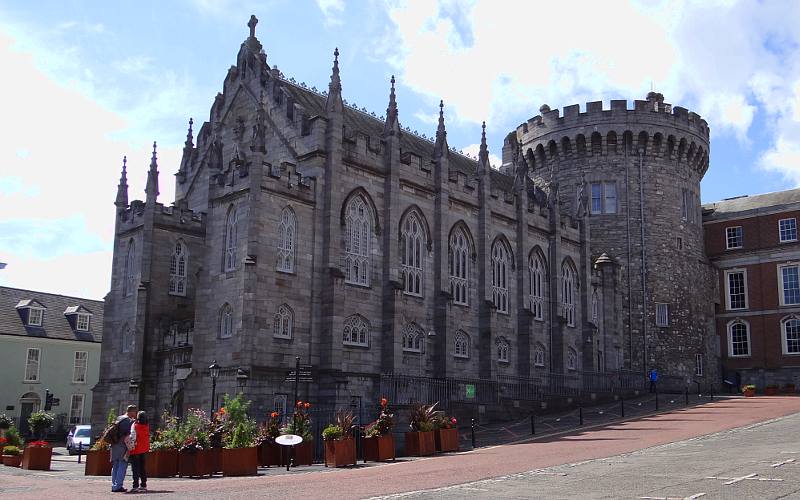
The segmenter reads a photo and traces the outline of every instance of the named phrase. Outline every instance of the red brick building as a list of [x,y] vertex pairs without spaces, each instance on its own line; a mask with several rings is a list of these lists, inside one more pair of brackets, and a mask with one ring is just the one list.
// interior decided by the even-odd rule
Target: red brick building
[[724,379],[740,385],[753,383],[761,390],[768,385],[800,384],[800,243],[798,239],[798,220],[800,216],[800,189],[728,199],[702,206],[707,256],[718,269],[718,301],[716,307],[716,322]]

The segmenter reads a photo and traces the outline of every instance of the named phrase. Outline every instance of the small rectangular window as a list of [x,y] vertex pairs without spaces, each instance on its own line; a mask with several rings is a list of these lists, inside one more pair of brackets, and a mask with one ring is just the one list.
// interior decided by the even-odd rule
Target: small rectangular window
[[742,248],[743,244],[743,231],[741,226],[735,226],[726,228],[726,249],[735,249]]
[[42,326],[43,320],[43,309],[31,307],[29,308],[28,321],[28,326]]
[[676,249],[680,251],[681,250],[683,250],[683,241],[682,237],[676,237]]
[[703,376],[704,372],[703,359],[703,354],[702,354],[697,353],[695,357],[695,375],[698,376]]
[[86,383],[86,378],[88,362],[88,352],[84,351],[76,351],[74,359],[73,383]]
[[40,348],[27,348],[27,356],[24,382],[39,382]]
[[84,406],[84,400],[85,398],[83,394],[73,394],[71,398],[70,412],[69,423],[72,425],[78,425],[82,423]]
[[663,327],[669,326],[669,321],[668,304],[664,303],[656,303],[656,326]]
[[598,183],[592,183],[591,186],[592,199],[591,204],[591,213],[596,214],[602,213],[602,208],[603,194],[602,184]]
[[91,317],[87,314],[77,314],[76,321],[76,330],[81,331],[89,331],[89,324],[90,320],[88,319]]
[[617,212],[617,203],[616,182],[596,182],[591,184],[591,193],[592,197],[591,204],[591,214],[613,214]]
[[781,243],[786,242],[790,242],[797,241],[797,233],[796,218],[780,219],[779,222],[779,234]]
[[747,307],[747,291],[746,272],[742,270],[725,271],[726,279],[727,304],[729,310],[746,309]]
[[779,275],[781,291],[781,305],[795,305],[800,304],[800,265],[788,265],[779,267],[780,275]]

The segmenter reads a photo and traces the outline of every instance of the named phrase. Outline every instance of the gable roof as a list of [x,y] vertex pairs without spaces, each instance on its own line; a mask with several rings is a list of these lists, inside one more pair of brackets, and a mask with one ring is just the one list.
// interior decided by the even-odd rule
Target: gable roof
[[[0,335],[10,335],[90,342],[102,342],[103,314],[103,301],[87,299],[7,287],[0,287]],[[27,326],[23,321],[18,310],[29,306],[42,307],[46,309],[41,327]],[[74,330],[66,316],[70,314],[70,310],[74,314],[80,311],[92,314],[90,325],[90,331],[86,332]]]

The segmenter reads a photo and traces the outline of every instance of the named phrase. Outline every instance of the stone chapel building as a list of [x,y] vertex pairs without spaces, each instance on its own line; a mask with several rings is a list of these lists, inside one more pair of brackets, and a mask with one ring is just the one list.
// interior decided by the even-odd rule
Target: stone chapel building
[[625,101],[613,101],[608,111],[599,102],[565,108],[563,117],[548,108],[507,135],[500,169],[491,169],[484,127],[477,161],[448,147],[443,104],[432,141],[401,127],[393,77],[385,118],[348,106],[343,98],[337,49],[326,93],[294,82],[269,65],[251,17],[250,32],[195,138],[190,120],[172,207],[159,203],[159,173],[155,143],[143,201],[129,201],[124,161],[116,199],[116,225],[111,289],[106,298],[101,378],[94,390],[93,422],[134,399],[153,412],[212,406],[208,366],[215,360],[221,368],[216,394],[236,391],[236,373],[248,375],[245,394],[259,409],[285,405],[293,390],[287,375],[298,357],[310,368],[314,382],[301,384],[301,398],[332,404],[349,404],[353,396],[371,403],[380,397],[381,374],[460,380],[564,380],[581,385],[580,375],[628,370],[641,374],[652,366],[688,381],[695,373],[696,354],[715,360],[713,296],[697,285],[712,280],[703,249],[698,185],[708,166],[709,139],[707,122],[653,93],[629,111]]

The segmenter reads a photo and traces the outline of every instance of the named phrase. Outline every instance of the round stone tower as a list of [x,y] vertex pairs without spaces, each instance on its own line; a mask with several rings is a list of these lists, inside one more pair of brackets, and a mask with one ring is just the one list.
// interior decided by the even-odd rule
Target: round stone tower
[[623,344],[607,351],[607,366],[628,368],[645,372],[654,367],[664,374],[680,376],[684,383],[694,380],[709,381],[716,371],[717,347],[713,344],[714,282],[705,256],[700,197],[700,182],[709,165],[709,126],[697,113],[665,103],[662,94],[651,92],[644,101],[635,101],[634,109],[628,109],[626,100],[611,100],[611,110],[604,110],[601,102],[589,102],[582,114],[577,104],[564,108],[563,115],[543,104],[539,115],[522,124],[507,137],[504,149],[504,164],[508,164],[518,151],[524,154],[530,176],[536,183],[557,190],[562,214],[587,217],[592,261],[605,252],[619,267],[617,300],[611,311],[604,305],[604,314],[616,315]]

